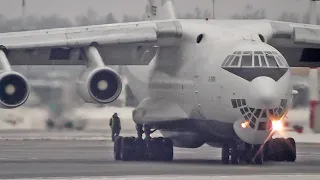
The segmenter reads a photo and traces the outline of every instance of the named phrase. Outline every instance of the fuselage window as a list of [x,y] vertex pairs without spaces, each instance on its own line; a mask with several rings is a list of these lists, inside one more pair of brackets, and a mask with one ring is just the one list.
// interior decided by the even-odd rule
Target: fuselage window
[[254,58],[254,66],[256,67],[260,67],[260,63],[259,56],[255,55]]
[[267,65],[266,60],[264,56],[260,56],[261,60],[261,66],[263,67],[267,67]]
[[252,117],[251,122],[252,120],[253,124],[256,124],[256,118],[254,117]]
[[253,129],[254,129],[254,125],[253,122],[250,121],[249,126]]
[[240,59],[240,57],[238,56],[236,56],[231,64],[231,66],[238,66]]
[[261,109],[257,109],[254,114],[255,117],[258,118],[259,118],[262,111]]
[[272,67],[278,67],[278,65],[274,56],[272,55],[266,54],[266,55],[268,62],[269,66]]
[[261,116],[261,118],[267,118],[266,110],[264,110]]
[[252,67],[252,56],[250,55],[243,55],[242,58],[241,62],[241,66]]

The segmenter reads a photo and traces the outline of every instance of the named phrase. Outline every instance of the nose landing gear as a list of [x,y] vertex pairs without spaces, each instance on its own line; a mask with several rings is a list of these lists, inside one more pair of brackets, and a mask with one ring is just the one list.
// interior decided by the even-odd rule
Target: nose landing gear
[[222,150],[222,164],[229,164],[229,160],[233,164],[263,164],[264,161],[281,161],[294,162],[296,159],[296,146],[294,138],[283,139],[285,138],[274,138],[276,139],[271,139],[267,141],[264,145],[253,145],[239,141],[235,141],[231,143],[223,145]]
[[222,163],[225,164],[229,164],[229,159],[231,163],[232,164],[262,164],[263,162],[263,155],[261,149],[261,145],[252,145],[242,142],[244,143],[237,143],[227,144],[222,147]]

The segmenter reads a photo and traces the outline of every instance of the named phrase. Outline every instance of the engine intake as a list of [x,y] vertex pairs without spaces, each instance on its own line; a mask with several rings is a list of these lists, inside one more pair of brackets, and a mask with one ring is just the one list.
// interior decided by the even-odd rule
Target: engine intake
[[5,72],[1,74],[0,75],[0,106],[3,108],[9,109],[18,107],[24,104],[27,100],[29,96],[30,90],[29,84],[28,83],[26,79],[20,74],[16,72]]
[[97,68],[85,71],[80,77],[77,82],[77,92],[80,97],[87,103],[106,104],[110,103],[114,101],[118,98],[121,93],[122,89],[122,82],[120,77],[117,72],[107,67],[99,67],[101,68]]

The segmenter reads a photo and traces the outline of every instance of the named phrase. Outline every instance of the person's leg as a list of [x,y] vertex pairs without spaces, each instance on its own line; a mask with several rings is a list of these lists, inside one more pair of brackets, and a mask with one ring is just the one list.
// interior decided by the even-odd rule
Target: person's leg
[[114,129],[112,129],[111,132],[112,141],[114,142],[115,139],[115,135],[114,137],[115,133]]
[[115,134],[115,137],[119,136],[120,132],[120,130],[117,130]]

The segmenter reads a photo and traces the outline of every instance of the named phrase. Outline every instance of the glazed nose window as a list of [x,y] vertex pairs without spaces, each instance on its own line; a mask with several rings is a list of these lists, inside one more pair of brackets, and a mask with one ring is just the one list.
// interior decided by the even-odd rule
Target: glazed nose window
[[280,68],[287,68],[289,67],[286,61],[282,55],[274,51],[236,51],[232,54],[228,55],[225,59],[222,65],[222,67],[234,67],[232,68],[240,67],[238,68],[245,67],[250,67],[255,68],[253,67]]

